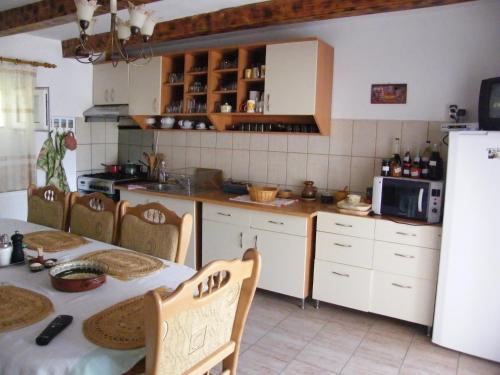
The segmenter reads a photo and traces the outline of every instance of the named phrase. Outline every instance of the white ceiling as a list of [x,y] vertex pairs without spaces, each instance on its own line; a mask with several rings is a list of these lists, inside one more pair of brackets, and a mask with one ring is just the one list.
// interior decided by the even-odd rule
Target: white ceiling
[[0,11],[3,11],[8,9],[22,6],[27,4],[34,3],[39,1],[41,0],[1,0],[0,3]]
[[[160,19],[160,22],[198,14],[216,11],[221,9],[243,5],[250,3],[262,2],[266,0],[162,0],[146,5],[146,9],[154,11],[156,16]],[[78,37],[78,31],[76,22],[48,28],[31,32],[30,34],[51,39],[62,40]],[[110,16],[108,14],[97,17],[94,33],[101,33],[109,31]],[[128,10],[123,10],[118,12],[118,16],[124,19],[128,19]],[[17,3],[26,2],[34,2],[26,0],[18,0]],[[7,0],[7,2],[17,2],[14,0]],[[6,0],[1,0],[2,6]],[[102,3],[102,0],[98,2]]]

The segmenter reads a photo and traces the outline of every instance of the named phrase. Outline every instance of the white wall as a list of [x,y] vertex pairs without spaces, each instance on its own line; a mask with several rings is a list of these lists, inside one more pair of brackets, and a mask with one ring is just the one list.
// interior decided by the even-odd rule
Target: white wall
[[[481,0],[474,2],[415,10],[329,20],[220,35],[169,44],[168,50],[228,44],[251,43],[259,41],[287,39],[310,36],[320,37],[335,48],[334,69],[333,118],[350,119],[381,119],[439,121],[447,120],[447,108],[449,104],[457,104],[471,112],[471,119],[476,119],[479,87],[482,79],[500,75],[500,0]],[[408,83],[407,105],[370,105],[370,88],[372,83]]]

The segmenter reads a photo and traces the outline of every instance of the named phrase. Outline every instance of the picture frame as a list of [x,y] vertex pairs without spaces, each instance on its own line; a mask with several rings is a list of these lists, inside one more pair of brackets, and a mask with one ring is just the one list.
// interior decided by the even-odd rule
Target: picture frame
[[49,87],[35,87],[33,99],[33,119],[34,129],[38,131],[48,131],[50,127],[50,99]]
[[371,84],[371,104],[406,104],[407,100],[407,84],[403,83],[397,84]]

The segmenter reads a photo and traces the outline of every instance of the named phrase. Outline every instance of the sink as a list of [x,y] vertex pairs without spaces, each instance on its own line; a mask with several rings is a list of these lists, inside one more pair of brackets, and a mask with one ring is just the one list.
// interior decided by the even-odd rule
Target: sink
[[177,184],[161,183],[151,183],[146,185],[145,184],[146,189],[151,191],[160,192],[170,192],[183,193],[187,193],[187,189]]

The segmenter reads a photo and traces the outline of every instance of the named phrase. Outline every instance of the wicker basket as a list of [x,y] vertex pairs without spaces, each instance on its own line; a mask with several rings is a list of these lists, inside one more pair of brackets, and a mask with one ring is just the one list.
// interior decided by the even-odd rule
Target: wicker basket
[[252,201],[261,202],[266,202],[273,201],[276,197],[278,192],[278,188],[274,187],[262,186],[249,186],[251,185],[247,186],[247,187],[250,197]]

